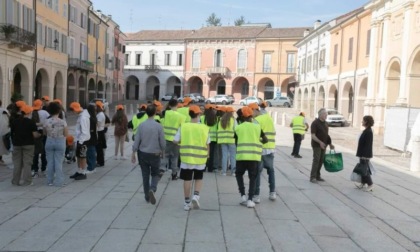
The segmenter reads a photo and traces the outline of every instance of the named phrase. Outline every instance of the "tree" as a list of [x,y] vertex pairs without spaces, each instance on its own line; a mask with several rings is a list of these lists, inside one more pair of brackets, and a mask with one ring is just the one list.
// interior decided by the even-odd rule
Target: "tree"
[[240,26],[244,24],[245,24],[245,20],[244,16],[239,17],[241,18],[235,19],[234,24],[236,26]]
[[206,22],[208,27],[209,26],[219,26],[223,25],[221,23],[221,18],[218,18],[215,13],[213,13],[207,18]]

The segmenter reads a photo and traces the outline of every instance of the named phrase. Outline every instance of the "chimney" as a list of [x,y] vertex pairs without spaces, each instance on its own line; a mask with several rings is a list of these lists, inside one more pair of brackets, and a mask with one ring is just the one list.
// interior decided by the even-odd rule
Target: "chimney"
[[321,24],[321,20],[316,20],[314,23],[314,30],[316,30]]
[[305,37],[309,34],[310,30],[308,29],[306,29],[303,34],[303,37]]

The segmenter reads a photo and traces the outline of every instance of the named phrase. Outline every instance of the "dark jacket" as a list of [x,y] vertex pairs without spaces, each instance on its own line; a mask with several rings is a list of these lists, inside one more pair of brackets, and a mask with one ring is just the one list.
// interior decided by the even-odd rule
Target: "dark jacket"
[[[146,116],[147,118],[146,112],[142,111],[138,113],[137,113],[136,117],[139,119],[143,117],[144,116]],[[127,127],[129,128],[127,129],[133,129],[133,124],[131,119],[128,123]]]
[[373,154],[372,152],[373,144],[373,132],[371,128],[369,127],[370,128],[366,128],[362,133],[359,139],[357,151],[356,155],[357,157],[372,158]]

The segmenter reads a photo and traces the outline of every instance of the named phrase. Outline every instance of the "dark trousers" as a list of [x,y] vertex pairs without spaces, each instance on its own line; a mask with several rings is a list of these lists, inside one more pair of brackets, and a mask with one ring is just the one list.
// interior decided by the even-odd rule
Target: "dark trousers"
[[96,146],[96,163],[101,166],[103,166],[105,161],[104,160],[104,148],[106,148],[106,144],[105,131],[98,131],[98,142]]
[[259,162],[257,161],[237,161],[236,164],[236,171],[235,173],[239,191],[241,195],[246,195],[245,193],[245,189],[243,177],[245,171],[248,171],[249,180],[249,184],[248,199],[252,200],[255,191],[257,172],[258,174],[258,168]]
[[216,142],[210,142],[210,149],[209,158],[208,158],[206,163],[207,169],[208,172],[212,172],[214,170],[218,168],[214,167],[214,158],[216,150],[217,144]]
[[87,170],[89,171],[93,171],[96,167],[96,145],[88,145],[87,148]]
[[293,148],[292,155],[299,155],[300,148],[302,140],[302,135],[300,134],[293,134],[294,138],[294,143]]
[[317,179],[321,178],[321,176],[320,171],[323,164],[323,162],[325,155],[325,149],[321,149],[321,147],[312,147],[313,151],[313,159],[311,172],[310,179]]
[[148,194],[149,190],[153,190],[155,193],[157,189],[157,185],[160,179],[159,172],[160,164],[161,160],[159,154],[147,153],[141,152],[139,151],[137,152],[138,156],[138,160],[142,171],[143,185],[146,200],[150,200],[148,198]]
[[35,151],[34,154],[33,158],[32,167],[31,169],[35,172],[38,172],[39,170],[39,155],[41,155],[41,171],[46,171],[47,163],[46,154],[45,152],[46,136],[42,136],[42,147],[41,151]]

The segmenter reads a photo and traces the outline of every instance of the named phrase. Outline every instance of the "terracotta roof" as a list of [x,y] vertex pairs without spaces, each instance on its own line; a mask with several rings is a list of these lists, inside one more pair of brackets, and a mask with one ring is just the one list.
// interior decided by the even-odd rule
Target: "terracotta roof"
[[214,27],[204,27],[200,29],[195,31],[195,32],[189,35],[187,39],[236,39],[255,38],[263,31],[267,28],[263,27],[252,27],[230,26],[218,26]]
[[126,41],[166,41],[183,40],[189,35],[192,33],[192,30],[143,30],[136,33],[129,33],[128,32]]
[[310,29],[308,30],[312,30],[312,28],[310,27],[298,27],[294,28],[269,28],[265,30],[260,34],[258,35],[257,39],[260,38],[302,38],[305,30]]

